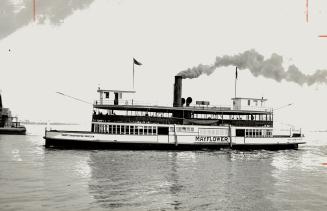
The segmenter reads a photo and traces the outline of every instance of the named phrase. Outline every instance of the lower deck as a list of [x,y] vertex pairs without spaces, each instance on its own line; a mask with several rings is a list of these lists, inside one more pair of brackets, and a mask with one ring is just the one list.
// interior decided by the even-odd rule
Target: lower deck
[[260,144],[235,144],[231,145],[228,143],[202,144],[186,144],[162,143],[146,143],[124,142],[113,141],[105,142],[89,141],[84,141],[69,139],[64,140],[58,139],[46,138],[46,147],[52,147],[68,149],[106,149],[129,150],[220,150],[224,149],[247,150],[275,150],[294,149],[298,149],[298,145],[303,143],[282,143]]
[[272,128],[248,128],[225,126],[196,126],[174,125],[160,125],[138,124],[128,124],[98,123],[92,125],[92,132],[80,131],[58,131],[56,130],[46,131],[45,137],[46,141],[46,146],[62,146],[82,148],[86,147],[122,149],[176,149],[180,150],[189,149],[219,149],[223,148],[242,149],[293,149],[298,147],[298,145],[303,143],[303,136],[295,135],[274,136],[272,133]]

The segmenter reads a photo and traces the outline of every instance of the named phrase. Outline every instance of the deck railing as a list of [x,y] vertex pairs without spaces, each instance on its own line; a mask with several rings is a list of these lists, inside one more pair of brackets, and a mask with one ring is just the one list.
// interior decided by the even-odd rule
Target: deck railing
[[[158,106],[160,105],[158,101],[142,101],[131,99],[127,99],[121,100],[122,99],[118,100],[118,105],[143,105],[154,106]],[[94,105],[115,105],[115,101],[114,100],[110,100],[104,99],[102,101],[96,100],[98,101],[94,101]],[[164,105],[167,106],[169,105]]]
[[167,124],[174,124],[195,125],[199,124],[220,125],[228,125],[239,126],[246,127],[244,126],[259,127],[268,127],[266,126],[272,127],[273,122],[268,120],[264,121],[265,120],[233,120],[229,119],[225,120],[221,119],[187,119],[170,117],[158,116],[145,116],[123,115],[109,115],[97,114],[93,114],[92,121],[107,122],[137,122]]
[[[126,99],[124,100],[118,100],[118,105],[130,105],[149,106],[171,106],[171,105],[166,103],[166,104],[159,103],[158,101],[142,101],[131,99]],[[193,108],[199,108],[204,110],[211,109],[220,109],[231,110],[231,106],[229,105],[211,105],[205,106],[201,105],[191,105],[188,107]],[[104,99],[102,101],[96,100],[98,101],[94,101],[94,105],[115,105],[115,101],[114,100],[110,100]]]
[[[196,104],[188,106],[191,108],[194,108],[206,110],[214,109],[217,110],[236,110],[255,111],[264,111],[271,112],[274,110],[271,108],[267,107],[247,106],[243,106],[237,109],[233,109],[232,106],[228,105],[194,105]],[[118,99],[118,105],[123,105],[148,106],[172,106],[169,104],[163,104],[157,101],[142,101],[131,99],[123,99],[125,100],[120,99],[119,101]],[[94,105],[115,105],[115,101],[113,100],[103,99],[102,101],[98,100],[94,101]]]
[[250,106],[249,106],[242,106],[237,109],[232,109],[234,110],[238,110],[253,111],[263,111],[272,112],[273,110],[273,108],[267,107]]

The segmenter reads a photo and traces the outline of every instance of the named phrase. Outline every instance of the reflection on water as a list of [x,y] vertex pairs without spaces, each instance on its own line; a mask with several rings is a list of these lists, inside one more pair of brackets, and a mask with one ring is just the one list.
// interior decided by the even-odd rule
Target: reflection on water
[[324,210],[327,205],[327,167],[321,164],[327,161],[327,146],[323,144],[324,138],[316,138],[310,143],[299,150],[279,151],[275,152],[267,151],[251,151],[247,152],[226,150],[220,151],[196,151],[186,152],[164,151],[76,150],[65,150],[45,149],[42,134],[24,136],[0,136],[0,202],[1,210],[18,210],[22,209],[35,210],[87,210],[91,209],[104,210],[209,210]]
[[46,193],[49,199],[43,205],[43,207],[51,209],[56,208],[54,209],[65,210],[69,204],[71,210],[86,209],[92,208],[89,206],[93,201],[92,197],[88,193],[88,187],[87,185],[90,178],[89,156],[90,152],[88,151],[61,150],[45,149],[44,164],[43,171],[44,177],[43,179]]
[[123,208],[132,209],[134,206],[142,209],[154,209],[158,208],[167,209],[200,209],[204,208],[209,209],[234,209],[238,208],[247,209],[257,209],[261,207],[273,207],[271,202],[267,197],[273,190],[273,185],[275,181],[271,176],[273,168],[271,164],[272,156],[263,157],[262,153],[246,153],[229,151],[221,152],[209,152],[205,151],[189,152],[129,151],[98,151],[90,154],[91,179],[89,185],[90,194],[94,196],[98,204],[104,208]]

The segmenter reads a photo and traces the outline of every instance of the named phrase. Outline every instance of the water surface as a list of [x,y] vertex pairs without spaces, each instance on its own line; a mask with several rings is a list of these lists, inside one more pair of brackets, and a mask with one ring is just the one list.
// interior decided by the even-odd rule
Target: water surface
[[44,133],[42,126],[28,126],[29,136],[0,135],[0,204],[1,210],[138,210],[325,210],[327,206],[327,165],[323,165],[327,160],[327,133],[311,133],[307,135],[308,144],[297,150],[273,151],[251,151],[247,152],[226,150],[220,151],[147,151],[93,150],[67,150],[45,149],[43,137]]

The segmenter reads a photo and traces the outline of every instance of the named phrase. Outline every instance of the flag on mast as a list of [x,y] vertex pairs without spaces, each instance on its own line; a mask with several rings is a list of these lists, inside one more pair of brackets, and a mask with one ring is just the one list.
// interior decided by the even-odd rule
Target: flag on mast
[[133,90],[134,88],[134,75],[135,75],[134,71],[135,73],[134,69],[134,65],[138,65],[139,66],[143,64],[141,63],[134,58],[133,59]]
[[235,75],[236,81],[238,78],[238,68],[236,66],[236,70]]
[[138,65],[142,65],[142,63],[141,63],[134,58],[133,59],[134,64]]

